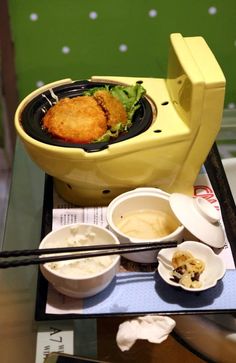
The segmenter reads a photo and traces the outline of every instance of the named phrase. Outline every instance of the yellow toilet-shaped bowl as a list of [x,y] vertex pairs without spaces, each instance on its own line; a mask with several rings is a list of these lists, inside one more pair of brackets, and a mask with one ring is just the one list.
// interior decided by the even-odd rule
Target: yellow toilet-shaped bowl
[[176,192],[191,194],[196,177],[210,150],[220,128],[224,102],[225,86],[225,79],[222,71],[210,49],[202,37],[184,37],[180,34],[170,34],[170,49],[168,63],[167,78],[120,77],[104,76],[94,76],[88,81],[95,82],[133,84],[137,81],[142,81],[147,93],[146,99],[150,106],[151,112],[151,121],[149,127],[138,134],[122,141],[110,144],[103,149],[91,152],[78,147],[71,147],[57,146],[42,142],[31,136],[25,131],[22,125],[22,114],[29,104],[49,89],[56,95],[57,88],[69,84],[73,87],[77,83],[69,79],[62,80],[44,86],[29,94],[20,104],[15,115],[15,127],[29,155],[40,168],[53,177],[56,190],[66,200],[79,205],[106,205],[116,196],[135,187],[144,186],[157,187],[169,193]]

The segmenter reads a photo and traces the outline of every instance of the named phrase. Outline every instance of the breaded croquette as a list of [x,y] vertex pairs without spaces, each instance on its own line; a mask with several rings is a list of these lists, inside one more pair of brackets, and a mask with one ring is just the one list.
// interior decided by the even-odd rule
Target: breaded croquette
[[112,127],[116,125],[118,123],[126,124],[127,122],[127,114],[125,109],[123,105],[119,100],[106,90],[98,90],[93,95],[99,105],[101,106],[105,113],[107,118],[107,123],[108,127]]
[[79,96],[74,98],[66,98],[62,99],[52,107],[51,107],[43,118],[42,123],[44,129],[55,137],[74,143],[90,143],[100,138],[107,130],[107,120],[104,112],[93,97],[89,96]]

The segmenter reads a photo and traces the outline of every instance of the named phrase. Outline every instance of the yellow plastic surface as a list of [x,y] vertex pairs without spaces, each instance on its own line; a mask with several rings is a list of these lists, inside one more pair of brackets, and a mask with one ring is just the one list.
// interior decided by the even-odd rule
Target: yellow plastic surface
[[106,205],[116,196],[125,191],[141,186],[154,186],[169,192],[181,192],[187,194],[192,194],[194,181],[215,139],[220,128],[223,109],[225,86],[225,78],[214,56],[202,37],[184,38],[179,34],[172,34],[170,38],[171,44],[168,65],[168,74],[167,79],[101,76],[93,76],[92,80],[103,80],[129,84],[134,84],[137,80],[141,80],[153,105],[154,115],[153,121],[149,129],[137,136],[111,145],[106,149],[98,152],[88,153],[81,149],[58,147],[38,142],[27,135],[22,128],[20,122],[20,115],[26,104],[38,94],[42,93],[46,89],[54,87],[72,80],[63,80],[43,87],[34,92],[23,100],[16,111],[15,120],[16,129],[24,144],[27,151],[36,164],[47,173],[55,177],[55,184],[58,191],[66,200],[81,205]]

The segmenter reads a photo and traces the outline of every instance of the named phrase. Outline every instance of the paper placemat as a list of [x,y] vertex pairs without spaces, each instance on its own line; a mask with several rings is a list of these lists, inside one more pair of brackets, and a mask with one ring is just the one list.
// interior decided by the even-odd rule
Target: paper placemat
[[166,314],[187,313],[203,313],[231,311],[236,311],[236,270],[227,270],[223,279],[213,288],[198,293],[186,291],[180,288],[174,288],[166,284],[161,278],[157,272],[149,273],[129,272],[131,273],[119,273],[108,287],[102,292],[90,298],[79,300],[67,297],[60,299],[57,292],[50,286],[49,290],[46,313],[51,314],[80,314],[88,316],[104,315],[131,314],[137,315],[151,313]]

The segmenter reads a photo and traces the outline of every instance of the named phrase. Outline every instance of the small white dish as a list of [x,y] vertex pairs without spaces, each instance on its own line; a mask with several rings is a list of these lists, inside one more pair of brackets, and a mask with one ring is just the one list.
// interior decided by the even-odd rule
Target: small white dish
[[[224,276],[226,268],[224,263],[222,259],[217,255],[213,251],[210,247],[202,243],[195,241],[186,241],[173,248],[163,249],[159,251],[157,258],[159,262],[158,267],[158,271],[162,279],[168,284],[177,287],[181,288],[188,291],[194,292],[206,290],[210,288],[215,286],[220,279]],[[198,288],[190,288],[186,287],[179,283],[175,282],[171,280],[172,274],[172,270],[168,264],[168,262],[171,262],[173,256],[176,251],[182,251],[188,251],[192,254],[194,258],[199,259],[204,262],[205,266],[204,271],[200,275],[200,281],[202,285]],[[166,263],[161,262],[163,258]]]
[[[42,264],[40,266],[41,271],[45,278],[53,285],[56,290],[65,295],[76,298],[83,298],[92,296],[102,291],[108,286],[115,276],[119,269],[120,259],[119,255],[96,257],[87,259],[60,261],[53,265],[48,263]],[[86,245],[113,244],[119,244],[117,237],[111,232],[105,228],[92,224],[80,223],[67,225],[51,232],[41,241],[39,248],[49,248],[75,246]]]

